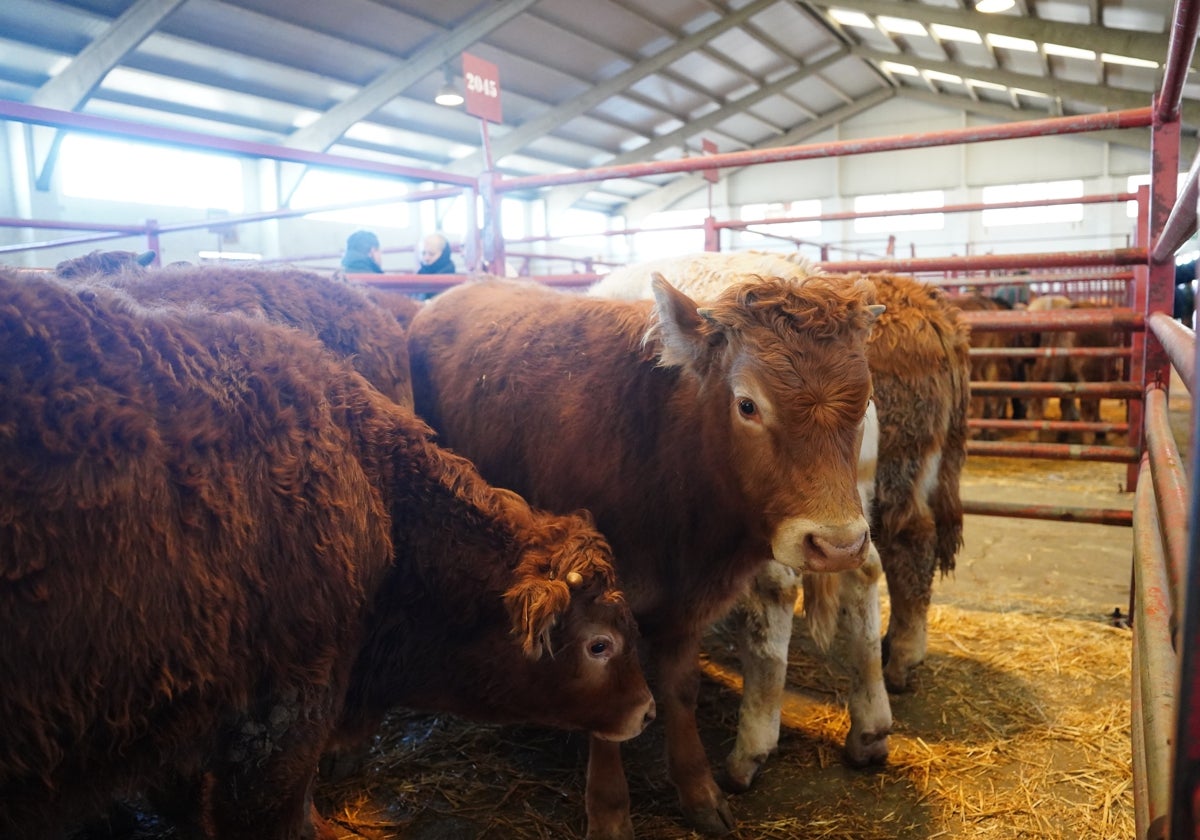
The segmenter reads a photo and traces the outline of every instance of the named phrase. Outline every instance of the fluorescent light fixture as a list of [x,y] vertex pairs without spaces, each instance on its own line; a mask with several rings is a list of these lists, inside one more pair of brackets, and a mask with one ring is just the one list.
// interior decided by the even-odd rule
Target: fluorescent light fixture
[[911,19],[886,16],[878,16],[877,21],[878,25],[886,32],[894,34],[923,36],[928,37],[928,33],[922,24]]
[[1157,62],[1148,60],[1134,58],[1115,54],[1103,53],[1101,56],[1102,61],[1109,63],[1128,66],[1156,69],[1160,66]]
[[939,71],[933,70],[925,70],[924,74],[926,78],[932,81],[941,81],[958,84],[963,84],[963,78],[960,76]]
[[885,72],[896,74],[914,76],[918,76],[919,72],[914,66],[890,61],[882,61],[880,65]]
[[935,23],[930,27],[934,35],[940,39],[975,44],[982,44],[982,38],[976,30]]
[[1084,49],[1046,42],[1043,46],[1044,52],[1048,55],[1052,55],[1090,60],[1094,60],[1097,54],[1091,50]]
[[1033,52],[1037,52],[1037,44],[1032,40],[991,33],[987,33],[986,39],[989,44],[994,47],[999,47],[1018,51]]
[[834,8],[829,10],[830,16],[837,22],[843,25],[864,28],[875,28],[873,21],[866,15],[860,12]]
[[1015,0],[980,0],[975,5],[975,11],[990,14],[1006,11],[1015,5]]

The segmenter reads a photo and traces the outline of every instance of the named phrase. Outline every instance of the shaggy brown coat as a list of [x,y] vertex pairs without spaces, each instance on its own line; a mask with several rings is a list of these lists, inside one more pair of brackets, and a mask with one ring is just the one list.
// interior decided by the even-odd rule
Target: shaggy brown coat
[[103,282],[121,289],[146,306],[196,305],[218,312],[239,312],[263,318],[313,334],[336,355],[348,360],[372,385],[399,404],[411,407],[412,397],[405,327],[389,312],[373,303],[361,289],[306,271],[288,268],[267,269],[218,266],[172,266],[150,271],[126,260],[114,260],[104,251],[60,265],[55,271],[61,275],[67,265],[72,282],[92,283]]
[[956,554],[962,543],[963,514],[959,480],[966,456],[970,369],[969,330],[941,291],[908,277],[886,274],[868,275],[885,310],[875,325],[867,350],[881,426],[871,534],[881,556],[887,581],[891,614],[884,642],[885,676],[892,690],[907,690],[911,668],[923,660],[926,648],[926,624],[935,573],[946,574],[954,568]]
[[[695,725],[699,640],[708,624],[725,612],[753,575],[772,557],[794,568],[832,571],[860,566],[866,557],[867,530],[856,488],[857,437],[869,390],[864,341],[874,314],[865,286],[789,288],[778,282],[746,283],[702,309],[663,281],[655,286],[656,303],[597,300],[525,283],[490,281],[463,284],[426,303],[409,330],[416,409],[435,427],[444,443],[471,457],[488,480],[517,489],[538,505],[560,510],[588,508],[614,547],[621,579],[653,657],[667,726],[669,770],[690,822],[708,832],[727,832],[733,820],[713,778]],[[589,838],[631,837],[628,794],[618,752],[594,741],[589,759],[588,796]]]
[[431,444],[429,427],[376,391],[304,333],[242,316],[164,310],[148,313],[111,289],[74,287],[0,269],[0,623],[0,837],[53,838],[124,792],[142,789],[160,796],[198,836],[222,838],[333,838],[308,804],[318,757],[330,743],[369,731],[395,703],[501,721],[529,721],[625,738],[640,731],[653,706],[633,650],[635,626],[615,582],[609,546],[584,517],[537,514],[518,495],[488,487],[469,462]]

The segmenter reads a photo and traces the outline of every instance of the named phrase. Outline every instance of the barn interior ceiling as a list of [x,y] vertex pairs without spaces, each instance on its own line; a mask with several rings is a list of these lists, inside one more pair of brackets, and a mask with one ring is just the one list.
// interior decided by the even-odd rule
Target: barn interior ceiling
[[[1008,10],[985,14],[967,0],[327,0],[3,0],[0,4],[0,99],[261,143],[367,158],[429,170],[476,174],[485,167],[479,120],[458,107],[435,105],[434,97],[447,81],[461,87],[463,52],[497,66],[503,122],[488,129],[492,157],[503,174],[527,175],[700,154],[705,139],[723,152],[799,144],[892,98],[928,103],[1000,122],[1148,107],[1161,77],[1175,5],[1169,0],[1017,0]],[[661,209],[702,184],[699,175],[672,174],[554,189],[551,208],[576,206],[613,213]],[[1200,83],[1191,76],[1184,90],[1183,135],[1191,145],[1200,121]],[[1150,149],[1147,129],[1093,133],[1087,137]],[[54,164],[52,150],[34,162],[43,178]]]

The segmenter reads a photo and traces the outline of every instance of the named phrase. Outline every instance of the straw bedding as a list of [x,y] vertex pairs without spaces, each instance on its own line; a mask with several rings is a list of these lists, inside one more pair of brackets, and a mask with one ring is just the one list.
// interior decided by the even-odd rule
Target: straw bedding
[[[836,667],[816,655],[797,621],[781,745],[752,790],[733,799],[739,838],[826,838],[833,840],[911,838],[1116,838],[1134,835],[1129,746],[1129,631],[1073,616],[1071,604],[1046,600],[984,609],[934,606],[930,623],[930,651],[914,694],[893,698],[896,722],[888,767],[875,771],[854,771],[841,763],[840,746],[849,724],[841,699],[847,685]],[[472,726],[446,717],[395,714],[381,735],[366,770],[340,784],[322,788],[324,809],[350,838],[582,838],[585,738],[532,728]],[[692,837],[677,818],[674,793],[663,768],[660,723],[625,749],[637,836],[645,840]],[[707,640],[701,719],[711,756],[718,762],[728,750],[736,724],[739,678],[731,642],[718,629]]]

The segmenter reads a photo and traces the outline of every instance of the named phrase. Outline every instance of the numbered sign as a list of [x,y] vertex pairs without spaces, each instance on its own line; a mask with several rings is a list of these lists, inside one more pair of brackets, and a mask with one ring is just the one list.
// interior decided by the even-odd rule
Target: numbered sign
[[498,69],[494,64],[464,52],[462,56],[465,85],[465,110],[470,114],[495,123],[502,123]]

